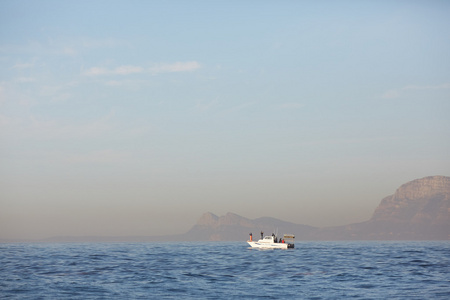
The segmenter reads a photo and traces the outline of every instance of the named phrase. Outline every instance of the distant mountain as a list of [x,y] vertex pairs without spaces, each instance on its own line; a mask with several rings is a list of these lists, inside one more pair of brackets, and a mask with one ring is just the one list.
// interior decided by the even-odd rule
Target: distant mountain
[[414,180],[403,185],[392,195],[384,198],[376,209],[371,219],[365,222],[357,223],[344,226],[327,228],[320,229],[316,234],[318,239],[330,239],[335,236],[341,239],[360,240],[364,239],[369,240],[446,240],[450,239],[450,177],[440,176],[432,176]]
[[259,237],[261,231],[262,231],[269,235],[277,231],[280,235],[284,233],[295,233],[297,237],[306,238],[312,234],[317,229],[313,227],[305,225],[301,225],[283,221],[273,218],[266,217],[253,220],[248,219],[233,213],[228,213],[224,216],[219,217],[209,212],[202,215],[202,216],[193,227],[193,228],[185,234],[185,240],[208,241],[222,241],[247,240],[251,232],[255,238]]
[[296,224],[266,217],[252,220],[230,213],[220,217],[210,213],[205,213],[185,236],[186,240],[221,241],[244,240],[251,231],[255,238],[259,238],[259,232],[263,231],[269,234],[278,230],[278,234],[291,233],[296,235],[297,240],[446,240],[450,239],[450,177],[440,176],[433,176],[411,181],[401,186],[394,194],[383,199],[370,220],[343,226],[320,228]]
[[450,218],[450,177],[438,176],[433,176],[412,181],[405,184],[398,188],[394,195],[389,196],[383,199],[375,211],[371,220],[375,222],[396,222],[407,223],[411,225],[419,224],[424,225],[438,225],[449,224]]

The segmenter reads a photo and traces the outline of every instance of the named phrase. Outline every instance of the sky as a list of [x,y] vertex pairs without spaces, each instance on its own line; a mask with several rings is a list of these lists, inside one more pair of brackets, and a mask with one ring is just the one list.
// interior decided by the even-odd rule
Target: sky
[[251,219],[268,216],[296,223],[322,227],[348,224],[368,220],[380,201],[408,181],[432,175],[450,176],[450,1],[73,1],[6,1],[0,1],[0,238],[36,239],[55,236],[112,236],[177,234],[187,232],[205,211],[220,215],[232,212]]

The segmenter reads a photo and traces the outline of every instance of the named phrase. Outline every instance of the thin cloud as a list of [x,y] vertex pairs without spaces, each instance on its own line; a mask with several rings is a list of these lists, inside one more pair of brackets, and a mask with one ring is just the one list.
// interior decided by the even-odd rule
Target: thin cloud
[[122,81],[115,80],[111,80],[104,83],[108,86],[118,87],[116,86],[123,86],[124,84],[124,82]]
[[38,95],[44,97],[52,102],[56,103],[57,102],[62,102],[72,98],[72,92],[73,88],[78,86],[78,82],[74,81],[70,82],[68,82],[64,84],[50,85],[42,85],[39,90]]
[[101,67],[93,67],[88,69],[83,72],[83,75],[88,76],[93,76],[116,75],[128,75],[133,74],[144,73],[148,72],[154,74],[164,73],[185,72],[189,72],[194,71],[200,68],[202,66],[196,61],[190,61],[188,62],[162,63],[154,65],[154,66],[147,69],[140,66],[126,65],[122,66],[112,69]]
[[382,98],[387,99],[393,99],[401,97],[401,95],[406,91],[417,90],[435,90],[450,89],[450,83],[443,83],[445,84],[435,85],[410,85],[397,89],[392,89],[385,92],[382,96]]
[[108,74],[109,71],[107,69],[98,67],[93,67],[83,72],[84,75],[87,76],[93,76],[104,75]]
[[15,64],[12,68],[13,69],[19,69],[19,70],[32,68],[34,67],[34,63],[19,63]]
[[120,79],[113,78],[115,79],[103,81],[105,85],[111,87],[122,87],[131,90],[136,90],[143,86],[148,85],[148,80],[136,79],[125,79],[128,77],[124,77]]
[[78,55],[78,51],[73,47],[65,46],[67,47],[63,47],[60,51],[61,51],[61,54],[70,56],[74,56]]
[[14,81],[20,83],[24,83],[35,82],[36,80],[36,78],[32,77],[19,77],[15,79],[14,80]]
[[126,65],[128,66],[123,66],[119,67],[114,70],[113,74],[124,75],[132,74],[137,73],[141,73],[145,70],[141,67],[136,66],[132,66]]
[[114,75],[127,75],[131,74],[142,73],[144,70],[144,68],[138,66],[124,65],[111,70],[106,68],[98,67],[94,67],[89,69],[82,73],[85,75],[88,76]]
[[151,68],[150,67],[150,72],[155,73],[153,74],[160,73],[181,72],[185,72],[194,71],[200,68],[200,64],[196,61],[191,61],[187,62],[178,62],[167,64],[158,64]]

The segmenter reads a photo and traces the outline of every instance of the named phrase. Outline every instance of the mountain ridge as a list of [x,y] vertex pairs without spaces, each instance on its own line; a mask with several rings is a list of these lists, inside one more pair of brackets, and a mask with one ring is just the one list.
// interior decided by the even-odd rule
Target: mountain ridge
[[[444,176],[430,176],[410,181],[400,186],[393,194],[382,199],[369,220],[362,222],[339,226],[320,228],[307,225],[292,223],[269,217],[263,217],[252,220],[230,213],[220,217],[214,215],[216,222],[213,227],[203,227],[198,224],[207,224],[201,219],[210,218],[212,216],[204,214],[193,228],[187,234],[194,237],[198,231],[206,236],[211,235],[210,240],[234,240],[238,238],[231,236],[231,232],[239,235],[239,239],[243,239],[244,228],[258,232],[258,228],[266,232],[271,232],[277,229],[285,229],[281,232],[296,234],[297,239],[304,240],[440,240],[450,240],[450,177]],[[235,221],[231,223],[231,216]],[[232,230],[226,226],[233,226]]]

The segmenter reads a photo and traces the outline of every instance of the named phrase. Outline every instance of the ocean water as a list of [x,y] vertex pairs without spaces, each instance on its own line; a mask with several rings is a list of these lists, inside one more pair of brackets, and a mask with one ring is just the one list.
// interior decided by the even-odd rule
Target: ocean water
[[301,299],[450,299],[450,242],[296,242],[296,249],[282,250],[262,250],[250,249],[245,242],[210,242],[206,243],[156,243],[4,244],[0,244],[0,299],[238,299],[266,298],[271,299],[291,298]]

